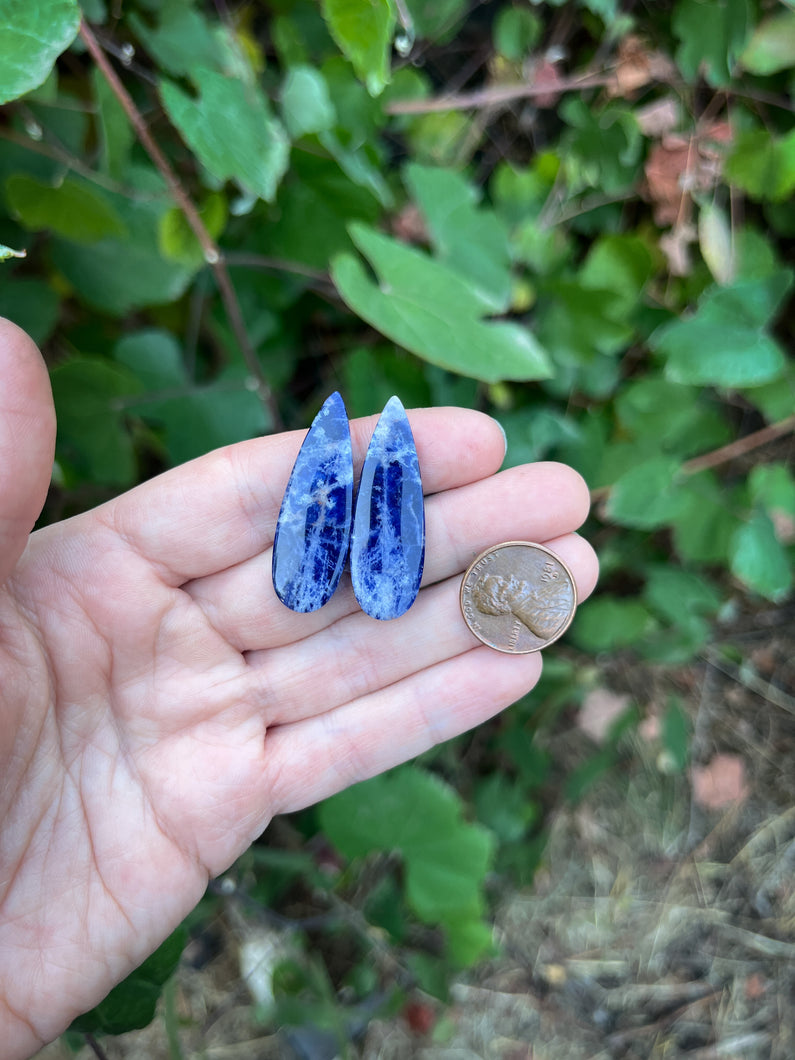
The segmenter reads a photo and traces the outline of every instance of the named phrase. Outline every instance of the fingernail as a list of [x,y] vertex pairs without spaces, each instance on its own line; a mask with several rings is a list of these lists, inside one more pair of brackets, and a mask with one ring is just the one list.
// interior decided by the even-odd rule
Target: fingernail
[[498,426],[503,437],[504,445],[504,449],[503,460],[507,454],[508,446],[508,442],[506,433],[504,428],[500,421],[494,417],[492,418],[497,426]]

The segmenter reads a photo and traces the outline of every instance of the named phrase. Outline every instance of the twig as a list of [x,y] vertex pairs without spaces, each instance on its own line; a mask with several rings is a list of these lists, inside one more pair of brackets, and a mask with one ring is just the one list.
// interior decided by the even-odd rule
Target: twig
[[[680,469],[682,474],[690,475],[719,466],[746,454],[777,439],[795,431],[795,415],[791,415],[783,420],[765,427],[719,448],[686,461]],[[590,496],[593,504],[605,499],[613,488],[612,484],[592,490]]]
[[219,248],[207,230],[196,207],[188,195],[175,172],[155,141],[142,115],[110,64],[103,49],[86,22],[82,19],[79,33],[88,50],[125,112],[142,144],[165,181],[174,200],[182,212],[201,247],[205,260],[212,269],[231,329],[249,370],[256,384],[255,391],[268,411],[274,429],[281,429],[282,422],[276,401],[249,338],[236,293],[231,281],[225,261]]
[[87,1044],[91,1048],[98,1060],[108,1060],[107,1054],[93,1035],[85,1032],[84,1037]]
[[316,281],[329,281],[328,273],[299,263],[254,253],[242,251],[238,252],[231,252],[225,255],[226,264],[233,267],[237,266],[294,273]]
[[791,415],[785,419],[756,431],[720,448],[687,461],[681,469],[687,474],[692,474],[712,468],[746,454],[759,447],[795,431],[795,415]]
[[711,649],[701,655],[712,666],[745,688],[795,717],[795,698],[787,694],[784,690],[742,667],[735,666],[727,660],[722,659],[715,650]]
[[118,194],[135,201],[150,201],[153,197],[149,194],[145,195],[126,187],[94,170],[62,148],[49,142],[35,140],[8,127],[0,127],[0,138],[21,147],[26,150],[39,154],[61,164],[67,169],[74,171],[88,181],[111,192]]
[[541,95],[547,95],[603,86],[614,81],[614,75],[596,74],[583,74],[569,78],[563,78],[553,83],[541,84],[524,84],[495,86],[467,93],[427,100],[398,100],[386,106],[386,112],[395,115],[423,114],[440,111],[478,109]]

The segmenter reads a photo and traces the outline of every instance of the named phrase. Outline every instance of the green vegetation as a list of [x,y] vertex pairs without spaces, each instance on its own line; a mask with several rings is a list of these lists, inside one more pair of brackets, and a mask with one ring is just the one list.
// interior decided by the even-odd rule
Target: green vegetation
[[[627,761],[643,703],[620,710],[602,744],[579,764],[557,755],[547,735],[620,665],[654,666],[656,675],[710,656],[735,672],[751,665],[725,631],[736,614],[783,603],[792,591],[795,494],[789,437],[795,425],[791,252],[795,226],[795,8],[782,0],[685,0],[639,5],[600,0],[466,4],[464,0],[283,0],[260,4],[190,0],[0,0],[0,311],[31,332],[50,364],[59,424],[54,487],[43,518],[51,520],[87,508],[168,466],[245,437],[306,424],[328,391],[341,387],[351,416],[373,413],[396,391],[406,405],[461,404],[490,411],[506,427],[509,463],[558,458],[579,469],[595,493],[592,533],[603,563],[602,592],[582,610],[537,690],[493,725],[368,784],[357,815],[348,793],[275,826],[232,873],[239,890],[304,936],[303,917],[316,924],[312,945],[274,964],[273,995],[261,1018],[321,1027],[346,1048],[357,1009],[378,994],[380,1011],[391,1011],[414,986],[444,998],[452,973],[492,954],[487,881],[528,884],[544,854],[549,809],[579,799]],[[76,1032],[116,1032],[146,1024],[183,943],[181,934],[76,1025]],[[659,742],[665,772],[682,775],[690,761],[688,714],[676,696],[662,705]],[[187,926],[206,924],[226,899],[216,887]]]

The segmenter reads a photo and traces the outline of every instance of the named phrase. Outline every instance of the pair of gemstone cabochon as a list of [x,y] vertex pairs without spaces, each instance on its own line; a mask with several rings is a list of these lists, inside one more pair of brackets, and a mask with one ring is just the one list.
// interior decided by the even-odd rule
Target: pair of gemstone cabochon
[[417,598],[424,564],[425,540],[424,500],[418,458],[411,429],[402,404],[395,395],[385,405],[369,444],[354,505],[354,476],[351,439],[346,410],[341,396],[336,391],[326,400],[314,420],[300,450],[287,485],[276,527],[273,549],[273,583],[278,598],[290,609],[303,614],[321,608],[335,592],[348,561],[353,589],[362,611],[382,621],[402,616]]

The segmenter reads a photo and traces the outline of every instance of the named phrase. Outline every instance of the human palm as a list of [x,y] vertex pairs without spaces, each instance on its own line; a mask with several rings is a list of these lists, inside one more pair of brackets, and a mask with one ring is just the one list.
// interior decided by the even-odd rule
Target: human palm
[[[578,475],[557,464],[530,465],[494,475],[503,458],[503,438],[491,418],[463,409],[418,410],[410,414],[427,494],[427,557],[423,588],[414,607],[398,621],[378,622],[361,613],[347,584],[318,613],[294,615],[276,599],[270,576],[270,550],[280,499],[302,437],[298,432],[242,443],[173,470],[88,513],[27,536],[44,496],[52,452],[52,414],[46,375],[32,343],[10,324],[0,326],[0,541],[0,801],[0,1034],[8,1059],[27,1056],[100,998],[166,936],[199,899],[210,877],[223,871],[278,813],[293,811],[404,760],[484,720],[525,693],[541,673],[538,655],[507,657],[478,644],[461,619],[457,601],[459,575],[478,551],[502,539],[548,541],[573,570],[582,596],[591,590],[597,572],[593,552],[573,531],[586,515],[588,495]],[[361,461],[375,419],[351,423],[355,456]]]

